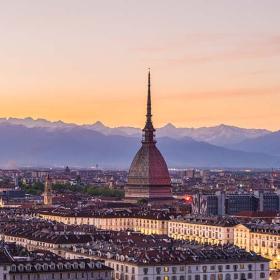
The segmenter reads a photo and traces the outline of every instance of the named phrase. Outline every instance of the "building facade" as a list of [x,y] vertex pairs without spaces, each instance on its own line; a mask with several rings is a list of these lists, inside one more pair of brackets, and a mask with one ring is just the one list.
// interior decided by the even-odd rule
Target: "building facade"
[[112,280],[112,269],[106,266],[99,261],[95,261],[87,259],[64,260],[62,259],[51,258],[43,260],[30,260],[24,259],[16,260],[4,249],[0,249],[0,280],[48,280],[52,279],[56,280],[60,279],[65,280],[83,279],[88,280]]
[[198,218],[192,217],[194,218],[171,220],[168,223],[168,235],[176,239],[190,240],[190,241],[194,240],[200,243],[205,243],[214,245],[221,244],[221,245],[228,244],[234,244],[234,227],[236,224],[234,221],[225,219],[201,218]]
[[277,226],[276,228],[272,225],[264,225],[250,224],[246,225],[240,224],[235,226],[234,233],[234,244],[239,247],[248,250],[246,251],[251,251],[255,252],[260,255],[271,260],[270,264],[271,268],[280,269],[280,230]]

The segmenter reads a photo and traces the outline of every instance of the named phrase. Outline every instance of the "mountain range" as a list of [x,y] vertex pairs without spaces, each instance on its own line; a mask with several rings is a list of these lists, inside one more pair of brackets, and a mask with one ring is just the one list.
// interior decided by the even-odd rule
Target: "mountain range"
[[[134,155],[141,144],[141,129],[132,127],[119,127],[111,128],[100,122],[82,125],[61,122],[53,122],[43,119],[37,119],[27,118],[23,119],[15,118],[0,118],[0,166],[4,167],[19,166],[66,166],[64,165],[87,167],[97,164],[105,168],[128,168]],[[217,126],[196,128],[178,128],[170,123],[157,129],[158,146],[165,157],[169,167],[202,167],[265,168],[280,167],[280,132],[274,132],[264,129],[246,129],[222,124]]]

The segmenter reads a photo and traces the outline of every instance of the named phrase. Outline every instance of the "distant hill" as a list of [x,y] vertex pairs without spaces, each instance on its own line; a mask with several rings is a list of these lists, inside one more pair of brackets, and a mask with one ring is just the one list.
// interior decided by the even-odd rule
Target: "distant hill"
[[[222,124],[217,126],[196,128],[178,128],[170,123],[157,129],[157,137],[167,137],[177,139],[186,137],[190,137],[197,141],[201,141],[220,146],[229,147],[234,144],[241,142],[248,139],[253,139],[271,133],[270,131],[263,129],[246,129]],[[69,123],[65,123],[61,121],[53,122],[47,121],[49,120],[39,119],[35,120],[31,118],[20,119],[18,118],[0,118],[0,123],[23,125],[27,127],[63,128],[78,127],[78,125]],[[86,128],[107,135],[115,135],[139,137],[142,132],[140,128],[128,127],[123,126],[111,128],[105,125],[102,122],[98,121],[96,123],[81,125],[80,127]]]
[[[68,165],[73,166],[88,167],[97,164],[102,167],[113,168],[125,168],[129,167],[133,157],[140,145],[140,137],[135,137],[119,135],[108,135],[83,127],[74,125],[54,127],[27,127],[23,125],[11,124],[3,121],[0,125],[0,166],[4,167],[27,166],[64,166]],[[158,137],[158,146],[167,160],[169,167],[185,167],[189,166],[206,167],[278,167],[280,164],[280,158],[274,156],[257,153],[251,153],[240,151],[236,151],[206,143],[197,141],[187,137],[183,137],[176,139],[164,137]]]
[[280,131],[278,131],[269,134],[252,139],[248,139],[236,144],[230,146],[234,149],[235,149],[252,152],[259,152],[264,153],[270,155],[280,156]]

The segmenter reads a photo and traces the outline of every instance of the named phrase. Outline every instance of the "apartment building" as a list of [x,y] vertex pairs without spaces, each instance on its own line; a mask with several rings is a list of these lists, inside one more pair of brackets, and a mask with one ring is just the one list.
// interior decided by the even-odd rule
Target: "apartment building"
[[168,235],[176,239],[194,240],[200,243],[217,244],[234,244],[234,226],[236,225],[236,221],[232,218],[204,217],[197,217],[193,216],[183,219],[176,219],[168,221]]
[[263,256],[263,257],[267,258],[271,260],[270,266],[273,268],[280,269],[280,225],[262,224],[258,224],[250,223],[248,224],[240,224],[235,226],[234,233],[234,244],[239,247],[247,250],[248,251],[252,251]]

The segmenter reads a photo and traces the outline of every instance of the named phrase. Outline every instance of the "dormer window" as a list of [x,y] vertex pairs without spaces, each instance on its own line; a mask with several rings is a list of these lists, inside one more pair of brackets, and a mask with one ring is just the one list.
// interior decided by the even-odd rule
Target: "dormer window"
[[77,269],[78,268],[78,264],[76,263],[74,263],[74,268]]
[[101,266],[102,266],[100,262],[98,262],[95,264],[97,268],[101,268]]
[[35,268],[36,266],[36,270],[41,270],[41,265],[40,264],[36,264]]
[[23,271],[24,267],[21,263],[18,268],[20,270],[18,271]]
[[26,267],[26,270],[29,271],[31,270],[31,265],[28,264]]
[[80,268],[85,268],[85,263],[83,262],[80,263]]
[[67,263],[66,266],[67,269],[71,269],[71,264],[69,263]]
[[16,271],[16,265],[12,265],[11,267],[11,271]]

